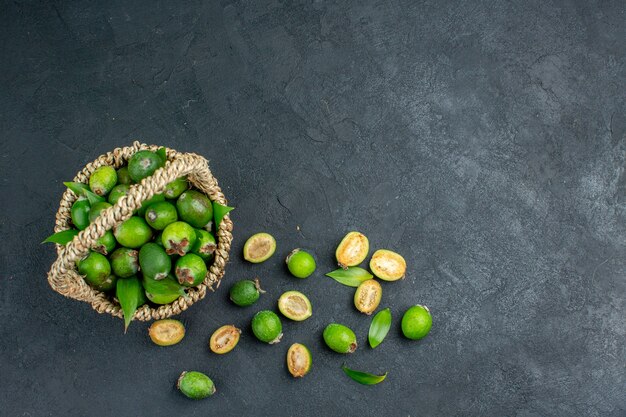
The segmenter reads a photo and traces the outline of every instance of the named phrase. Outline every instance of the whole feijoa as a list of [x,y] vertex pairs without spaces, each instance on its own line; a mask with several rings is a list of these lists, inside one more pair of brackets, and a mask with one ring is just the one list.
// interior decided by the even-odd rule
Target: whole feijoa
[[71,216],[72,222],[77,229],[82,230],[86,228],[89,224],[89,214],[91,206],[88,200],[82,197],[73,203],[71,210]]
[[178,255],[182,256],[189,252],[190,252],[196,241],[196,232],[194,228],[187,223],[180,221],[176,221],[166,226],[162,233],[161,238],[164,247],[168,255],[178,254]]
[[137,250],[124,247],[120,247],[113,252],[110,257],[111,268],[112,268],[114,274],[122,278],[127,278],[137,273],[139,269],[138,254]]
[[423,338],[429,333],[432,326],[432,317],[428,308],[422,305],[415,305],[408,309],[403,316],[401,324],[402,331],[405,337],[414,340],[418,340]]
[[287,256],[286,261],[288,268],[292,275],[298,278],[306,278],[312,274],[316,270],[316,265],[315,260],[311,254],[303,250],[299,249],[295,249]]
[[152,228],[156,230],[163,230],[168,225],[178,220],[178,215],[175,206],[171,203],[166,201],[162,201],[151,204],[147,208],[145,214],[145,219]]
[[214,383],[208,376],[200,372],[194,371],[184,371],[179,377],[177,383],[177,387],[183,394],[189,398],[198,400],[206,398],[214,394],[216,390]]
[[116,287],[117,278],[114,274],[110,274],[109,276],[98,284],[92,284],[92,287],[97,290],[104,292],[110,291]]
[[264,310],[255,314],[252,320],[251,326],[254,334],[260,341],[271,344],[279,343],[283,335],[282,330],[282,324],[280,318],[273,312],[269,310]]
[[195,190],[187,190],[181,194],[176,203],[176,205],[180,218],[194,227],[199,228],[203,227],[212,220],[213,215],[212,204],[209,198],[205,195]]
[[353,353],[357,348],[357,343],[356,336],[351,329],[344,325],[336,323],[331,323],[324,329],[323,336],[325,342],[329,348],[338,353]]
[[142,246],[139,252],[139,264],[144,278],[156,280],[161,280],[167,277],[171,270],[172,265],[171,263],[171,259],[162,247],[155,243],[149,242]]
[[123,166],[117,170],[117,174],[118,184],[131,185],[132,181],[128,172],[128,168],[127,166]]
[[148,199],[143,201],[141,206],[137,211],[137,215],[144,217],[148,207],[153,204],[158,202],[162,202],[165,201],[165,197],[161,192],[160,194],[156,194],[152,196],[152,197]]
[[108,196],[108,202],[113,205],[116,204],[119,199],[129,193],[130,187],[128,184],[117,184],[111,191]]
[[163,191],[164,196],[168,199],[175,199],[179,197],[182,193],[188,189],[188,183],[186,177],[180,177],[166,185]]
[[92,203],[89,214],[89,219],[90,223],[95,221],[100,215],[102,211],[112,206],[110,203],[106,202],[97,202],[93,204]]
[[115,169],[110,166],[106,165],[98,168],[93,172],[89,178],[89,186],[92,191],[99,196],[103,196],[109,193],[117,183],[117,173]]
[[265,261],[273,255],[276,249],[276,241],[273,236],[267,233],[257,233],[248,238],[248,239],[244,245],[243,252],[244,259],[252,263],[260,263]]
[[147,177],[152,175],[156,170],[164,165],[164,161],[154,152],[147,150],[141,150],[132,155],[128,163],[128,172],[130,177],[133,181],[138,182]]
[[108,255],[115,249],[117,242],[111,230],[107,230],[103,236],[98,239],[92,249],[93,250],[104,255]]
[[252,305],[259,299],[261,293],[266,292],[261,289],[259,279],[255,278],[254,280],[240,280],[232,285],[229,292],[230,298],[233,303],[239,306],[244,307]]
[[207,273],[207,267],[202,258],[195,254],[189,253],[179,258],[176,262],[175,274],[180,284],[185,286],[192,287],[201,283],[204,279]]
[[114,227],[114,235],[119,244],[128,248],[138,248],[149,241],[152,236],[152,230],[142,217],[132,216],[127,220],[120,224]]
[[96,252],[90,252],[87,256],[78,262],[78,270],[79,274],[83,275],[86,282],[92,286],[96,286],[99,285],[107,279],[111,273],[111,267],[109,262],[105,256]]
[[196,229],[196,233],[197,237],[194,245],[192,248],[191,252],[198,255],[206,261],[211,259],[217,247],[216,241],[213,235],[209,232],[203,229]]

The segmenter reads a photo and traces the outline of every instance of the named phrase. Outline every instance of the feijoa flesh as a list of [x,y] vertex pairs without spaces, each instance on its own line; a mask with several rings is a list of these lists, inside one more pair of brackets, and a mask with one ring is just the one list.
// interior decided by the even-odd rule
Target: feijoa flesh
[[298,343],[293,343],[288,351],[286,360],[288,369],[293,377],[303,377],[310,371],[312,364],[312,358],[310,350],[305,345]]
[[241,330],[232,325],[224,325],[216,330],[211,336],[209,344],[211,351],[218,354],[224,354],[229,352],[235,348],[240,338]]
[[383,249],[378,249],[373,255],[369,263],[370,269],[374,275],[383,280],[388,281],[395,281],[405,277],[406,269],[406,260],[400,255],[391,251]]
[[163,319],[154,321],[149,328],[149,337],[154,343],[160,346],[170,346],[178,343],[185,337],[185,327],[180,321],[173,319]]
[[369,242],[367,237],[361,233],[356,231],[351,231],[341,241],[336,250],[336,258],[340,267],[345,268],[358,265],[367,257],[369,250]]
[[361,312],[370,315],[376,310],[380,303],[382,295],[382,287],[376,280],[372,279],[363,282],[358,286],[354,296],[354,303],[356,308]]
[[295,321],[303,321],[312,316],[312,307],[308,298],[300,292],[296,291],[287,291],[281,295],[278,301],[278,308],[283,315],[288,318]]
[[244,245],[243,252],[244,259],[253,263],[260,263],[265,261],[273,255],[276,249],[276,242],[273,236],[267,233],[257,233],[249,238]]

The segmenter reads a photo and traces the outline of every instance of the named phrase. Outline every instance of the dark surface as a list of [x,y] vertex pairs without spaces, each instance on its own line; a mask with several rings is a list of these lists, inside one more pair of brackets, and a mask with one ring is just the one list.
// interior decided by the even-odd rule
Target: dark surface
[[[87,2],[36,4],[3,2],[0,18],[0,96],[2,228],[0,414],[8,416],[340,415],[439,416],[625,416],[626,252],[624,2],[519,2],[515,4],[397,1],[322,2],[253,2]],[[45,275],[55,256],[53,247],[38,244],[50,232],[64,181],[99,154],[137,139],[205,155],[235,210],[235,243],[224,286],[182,315],[189,334],[179,346],[160,349],[149,342],[146,323],[134,323],[124,336],[121,321],[95,312],[86,304],[64,298],[49,289]],[[333,268],[333,250],[344,233],[354,228],[368,234],[373,248],[390,248],[404,254],[409,264],[407,280],[384,285],[383,305],[392,307],[395,323],[387,340],[374,351],[365,346],[369,320],[351,307],[352,290],[322,275]],[[314,317],[301,324],[285,321],[285,339],[277,346],[263,345],[252,337],[248,322],[256,310],[275,307],[276,298],[288,288],[304,291],[314,303]],[[419,301],[432,309],[435,327],[425,340],[413,343],[400,337],[399,318],[405,309]],[[196,369],[211,375],[219,388],[215,397],[198,403],[185,399],[172,388],[179,372]],[[349,358],[332,353],[321,342],[321,329],[332,320],[346,323],[356,330],[361,347]],[[245,264],[240,253],[247,236],[257,231],[270,231],[280,243],[276,256],[262,265]],[[239,309],[227,301],[227,289],[234,280],[259,276],[268,292],[255,307]],[[285,350],[296,340],[313,348],[314,370],[303,380],[292,380],[284,366]],[[318,260],[318,271],[306,281],[288,277],[282,259],[294,247],[311,248]],[[228,356],[213,355],[206,346],[211,331],[229,322],[245,329],[240,345]],[[339,369],[344,362],[354,368],[390,374],[387,380],[376,388],[354,384]]]

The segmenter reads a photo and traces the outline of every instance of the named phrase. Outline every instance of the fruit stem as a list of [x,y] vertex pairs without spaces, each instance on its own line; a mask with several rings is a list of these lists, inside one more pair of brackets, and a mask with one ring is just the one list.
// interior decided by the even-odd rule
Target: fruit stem
[[266,291],[262,289],[260,285],[260,281],[258,277],[257,276],[254,280],[255,286],[258,292],[262,294],[266,293]]

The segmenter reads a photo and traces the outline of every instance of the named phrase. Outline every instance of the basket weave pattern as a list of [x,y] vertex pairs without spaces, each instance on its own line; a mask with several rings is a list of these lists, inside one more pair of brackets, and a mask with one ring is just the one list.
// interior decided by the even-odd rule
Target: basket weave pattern
[[[131,186],[127,195],[120,198],[115,205],[102,211],[100,216],[65,246],[56,245],[57,257],[48,274],[49,284],[55,291],[67,297],[89,303],[98,313],[106,313],[122,318],[123,314],[120,306],[103,293],[90,287],[77,272],[76,261],[84,257],[99,238],[115,226],[130,218],[136,210],[141,207],[142,202],[163,191],[165,186],[177,178],[187,175],[189,182],[196,188],[204,193],[213,201],[226,205],[227,201],[210,170],[206,159],[194,153],[182,153],[166,148],[167,161],[164,167],[159,169],[151,176],[144,179],[138,184]],[[217,246],[213,261],[203,282],[195,288],[189,288],[187,297],[180,297],[172,303],[155,308],[145,305],[139,308],[134,315],[135,320],[145,321],[166,318],[180,313],[205,296],[208,289],[217,288],[224,273],[231,245],[233,224],[228,215],[223,218],[216,234]],[[156,151],[159,147],[135,142],[132,147],[117,148],[86,165],[75,177],[74,181],[86,184],[92,172],[100,166],[107,165],[119,168],[135,153],[140,150]],[[55,232],[71,229],[71,207],[78,197],[68,188],[63,195],[56,215]]]

